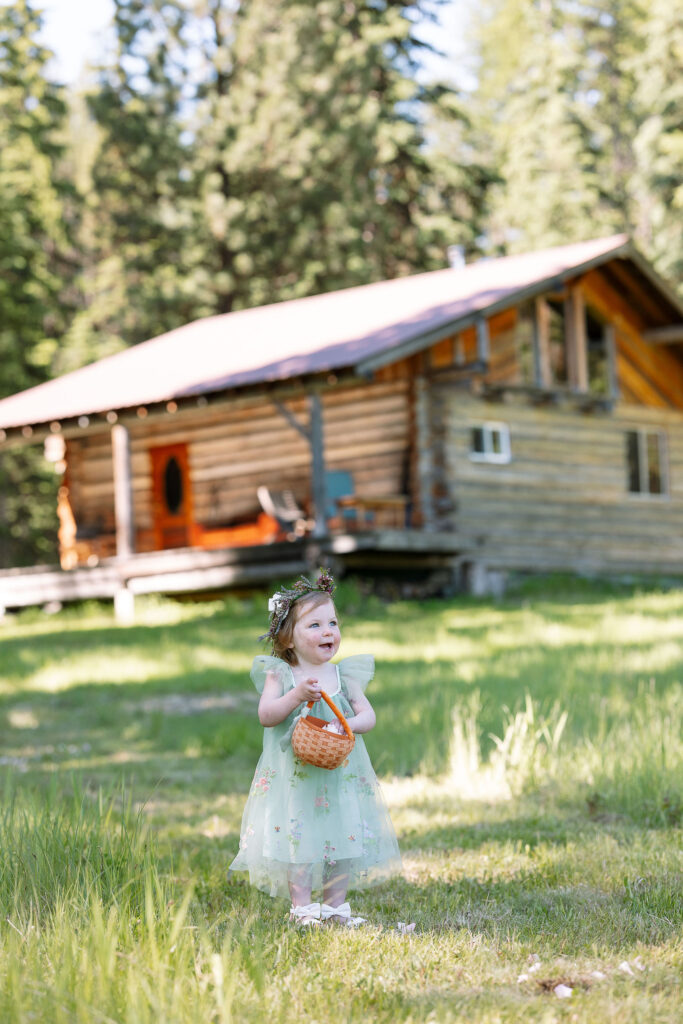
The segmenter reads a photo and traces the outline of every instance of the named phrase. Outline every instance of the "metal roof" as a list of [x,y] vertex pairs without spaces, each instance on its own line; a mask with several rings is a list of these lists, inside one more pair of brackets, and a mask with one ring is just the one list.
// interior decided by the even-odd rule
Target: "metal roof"
[[618,256],[630,257],[633,251],[625,234],[535,252],[476,262],[457,269],[447,269],[201,319],[55,379],[0,401],[0,428],[9,429],[142,406],[246,386],[350,368],[361,374],[403,357],[483,316],[507,307],[574,274]]

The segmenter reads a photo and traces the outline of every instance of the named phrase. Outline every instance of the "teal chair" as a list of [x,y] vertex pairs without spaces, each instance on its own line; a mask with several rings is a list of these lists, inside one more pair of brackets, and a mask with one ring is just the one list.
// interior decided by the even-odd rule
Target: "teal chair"
[[327,498],[326,515],[327,520],[340,518],[344,523],[352,524],[355,519],[355,511],[350,508],[340,510],[337,505],[337,499],[353,495],[354,490],[352,473],[344,470],[327,470],[326,475],[326,494]]

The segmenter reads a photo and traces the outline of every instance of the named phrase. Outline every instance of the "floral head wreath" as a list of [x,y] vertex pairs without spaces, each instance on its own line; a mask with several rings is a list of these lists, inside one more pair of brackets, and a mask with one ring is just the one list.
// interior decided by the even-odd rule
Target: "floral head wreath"
[[274,641],[295,602],[308,594],[319,592],[326,593],[331,596],[334,592],[336,584],[330,571],[321,567],[317,578],[314,583],[302,576],[289,588],[284,588],[270,596],[268,604],[268,610],[270,614],[270,624],[268,632],[259,637],[259,641],[268,640]]

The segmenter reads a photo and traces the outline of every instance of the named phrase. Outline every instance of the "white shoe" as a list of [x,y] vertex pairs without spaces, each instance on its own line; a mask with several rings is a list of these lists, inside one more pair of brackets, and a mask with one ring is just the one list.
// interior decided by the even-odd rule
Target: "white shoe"
[[302,927],[317,926],[321,924],[321,903],[312,903],[308,905],[298,906],[292,906],[289,915],[289,923]]
[[324,920],[334,919],[334,923],[346,927],[354,928],[366,922],[365,918],[352,916],[350,906],[348,902],[336,907],[325,904],[321,904],[321,918]]

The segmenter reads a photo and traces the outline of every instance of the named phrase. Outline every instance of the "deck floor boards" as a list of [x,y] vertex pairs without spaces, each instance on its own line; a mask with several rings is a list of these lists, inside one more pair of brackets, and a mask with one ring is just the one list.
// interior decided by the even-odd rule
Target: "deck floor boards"
[[338,534],[314,540],[310,538],[256,546],[208,550],[188,548],[133,554],[123,559],[113,558],[104,559],[94,566],[83,566],[68,570],[47,566],[0,571],[0,609],[9,610],[55,602],[64,602],[91,599],[112,599],[125,587],[135,594],[158,593],[186,593],[265,583],[274,578],[296,576],[329,559],[358,567],[367,556],[369,566],[376,566],[378,558],[386,568],[405,568],[408,563],[416,569],[432,569],[434,565],[464,553],[462,543],[455,534],[402,529],[387,529]]

